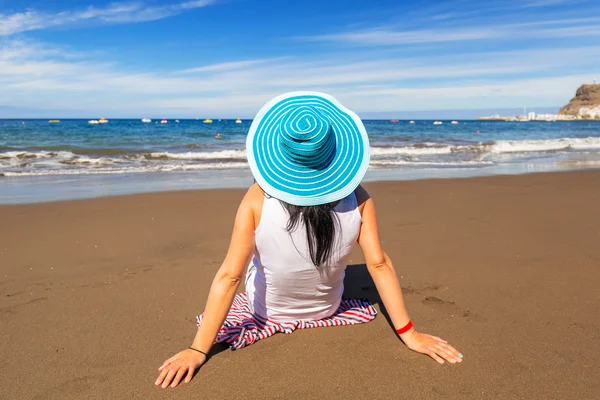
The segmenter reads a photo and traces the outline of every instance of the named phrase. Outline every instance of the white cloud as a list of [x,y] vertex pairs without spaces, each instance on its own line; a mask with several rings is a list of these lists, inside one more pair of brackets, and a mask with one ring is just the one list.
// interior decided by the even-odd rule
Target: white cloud
[[75,116],[86,110],[93,111],[83,116],[103,115],[130,117],[149,115],[182,117],[203,115],[251,117],[264,101],[282,92],[301,89],[319,90],[332,93],[357,111],[412,110],[454,108],[493,107],[506,103],[530,105],[559,105],[572,96],[577,85],[593,78],[580,74],[586,67],[597,72],[597,61],[600,57],[600,46],[588,46],[533,50],[490,51],[482,53],[446,55],[431,54],[423,57],[400,58],[392,53],[316,55],[308,60],[289,57],[241,60],[204,66],[187,70],[133,72],[115,63],[98,61],[83,54],[73,55],[55,46],[31,42],[14,41],[0,50],[0,81],[3,86],[0,105],[34,109],[61,108]]
[[492,29],[486,28],[474,29],[469,28],[465,29],[436,29],[424,30],[396,31],[389,29],[379,29],[324,35],[318,35],[300,38],[300,39],[310,41],[335,42],[343,42],[367,45],[384,45],[405,44],[428,43],[441,43],[445,42],[470,40],[489,39],[497,36],[499,33]]
[[548,7],[566,4],[572,5],[586,2],[586,0],[539,0],[530,2],[521,5],[522,8],[529,8]]
[[207,65],[200,67],[191,68],[179,71],[181,73],[195,73],[218,72],[227,71],[238,70],[261,64],[272,62],[276,62],[282,60],[288,59],[291,57],[277,57],[275,58],[256,59],[250,60],[238,61]]
[[[550,107],[559,106],[567,102],[574,94],[576,88],[581,84],[589,81],[589,75],[570,75],[535,79],[519,79],[506,84],[492,81],[475,83],[461,83],[436,87],[398,87],[357,89],[316,87],[315,90],[323,90],[335,96],[345,105],[359,113],[455,109],[500,108],[511,108],[525,106]],[[282,92],[278,90],[264,90],[251,94],[218,94],[209,98],[195,97],[181,97],[165,99],[156,98],[145,101],[141,105],[150,110],[162,110],[174,115],[214,115],[225,117],[245,116],[250,117],[267,101]]]
[[388,46],[433,43],[461,42],[466,41],[507,39],[516,40],[581,37],[588,38],[600,35],[599,17],[589,17],[588,18],[554,19],[540,19],[533,21],[517,22],[509,24],[497,24],[489,23],[472,26],[458,19],[448,26],[428,29],[398,29],[392,26],[382,26],[374,28],[328,34],[295,37],[299,40],[311,42],[321,42],[342,43],[367,46]]
[[[591,43],[600,35],[600,18],[587,14],[542,15],[543,8],[559,0],[540,0],[529,5],[536,8],[536,17],[531,19],[516,17],[510,23],[494,21],[493,13],[483,13],[481,6],[459,13],[469,2],[460,0],[457,7],[446,5],[433,7],[410,19],[410,25],[396,25],[311,36],[302,40],[333,43],[324,50],[319,45],[314,53],[303,52],[301,57],[256,56],[242,59],[212,60],[212,64],[179,64],[177,59],[170,60],[173,69],[151,70],[152,66],[130,68],[110,60],[111,54],[80,53],[50,44],[4,38],[0,51],[0,107],[64,110],[63,116],[173,116],[250,117],[267,100],[285,91],[304,89],[330,92],[358,112],[463,108],[485,108],[521,105],[542,106],[558,106],[569,99],[578,85],[595,78],[586,71],[599,73],[600,46]],[[157,20],[211,4],[212,0],[180,1],[166,5],[151,5],[141,2],[116,3],[103,7],[90,7],[50,14],[32,10],[11,14],[0,14],[0,36],[57,26],[74,26],[85,23],[119,23]],[[338,45],[342,43],[365,46],[358,52]],[[402,44],[418,44],[408,56]],[[499,51],[493,49],[506,47],[507,39],[516,49]],[[503,1],[485,7],[503,7]],[[293,42],[285,54],[294,52]],[[0,117],[13,117],[5,112]],[[475,13],[483,17],[472,18]]]
[[159,6],[148,6],[141,2],[131,3],[114,3],[104,8],[90,6],[82,10],[65,11],[56,13],[47,13],[31,10],[10,14],[0,14],[0,36],[7,36],[23,32],[44,29],[59,26],[73,25],[85,21],[96,21],[100,23],[123,23],[149,21],[161,19],[176,15],[191,9],[199,8],[214,4],[217,0],[195,0]]
[[600,35],[600,25],[589,25],[587,26],[559,27],[549,29],[545,29],[532,33],[529,37],[536,38],[558,38],[581,37],[591,37]]
[[[147,73],[132,74],[114,68],[108,63],[100,64],[89,62],[39,58],[34,49],[42,46],[12,46],[9,52],[11,58],[0,52],[1,71],[0,77],[12,77],[13,81],[6,88],[49,90],[110,91],[118,90],[133,93],[203,93],[219,91],[234,91],[266,88],[270,90],[303,87],[368,84],[432,78],[458,78],[497,75],[512,75],[520,73],[544,70],[546,66],[544,54],[538,53],[542,61],[537,63],[508,57],[503,53],[497,54],[489,53],[486,60],[468,59],[468,63],[449,57],[435,57],[431,59],[397,59],[365,61],[354,59],[307,60],[303,61],[287,57],[266,59],[256,59],[217,64],[187,70],[161,74]],[[521,57],[534,57],[529,53],[521,53]],[[436,65],[444,65],[443,69]]]

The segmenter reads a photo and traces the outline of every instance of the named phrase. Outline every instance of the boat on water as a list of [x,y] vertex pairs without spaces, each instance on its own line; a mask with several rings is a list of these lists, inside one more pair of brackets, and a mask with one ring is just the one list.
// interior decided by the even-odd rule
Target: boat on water
[[179,123],[181,121],[177,120],[176,119],[176,123]]
[[408,123],[413,124],[416,122],[412,120]]
[[451,121],[451,124],[458,124],[458,121]]
[[168,123],[167,119],[164,119],[164,118],[159,122],[162,124],[167,124]]
[[241,124],[242,122],[243,121],[239,118],[237,119],[236,119],[235,123],[237,124]]
[[89,119],[88,124],[99,124],[99,121],[97,120],[90,120]]
[[144,123],[150,123],[151,121],[151,119],[147,118],[143,118],[141,121]]
[[47,122],[52,123],[58,123],[61,121],[59,120],[50,120]]
[[398,119],[393,119],[389,122],[396,123],[400,122],[399,121]]
[[434,121],[434,123],[432,124],[437,125],[441,125],[442,123],[442,121]]
[[202,122],[207,123],[211,123],[214,121],[211,119],[206,119]]
[[109,122],[106,118],[100,118],[98,121],[98,123],[103,124],[105,124]]

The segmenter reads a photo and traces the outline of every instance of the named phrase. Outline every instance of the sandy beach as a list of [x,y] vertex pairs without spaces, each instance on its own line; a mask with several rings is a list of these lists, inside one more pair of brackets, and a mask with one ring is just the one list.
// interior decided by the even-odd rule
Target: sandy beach
[[[459,179],[366,183],[376,202],[383,243],[399,274],[409,310],[418,330],[444,337],[466,355],[461,365],[440,364],[410,351],[398,340],[382,312],[372,323],[350,327],[320,328],[275,336],[238,351],[218,349],[190,384],[166,391],[154,386],[158,366],[168,357],[189,345],[195,332],[195,316],[203,310],[210,283],[225,254],[237,205],[243,196],[244,190],[211,190],[155,193],[26,205],[0,206],[0,399],[233,399],[237,398],[434,399],[596,399],[600,397],[597,362],[600,355],[600,170]],[[380,304],[357,247],[346,277],[346,294],[350,297],[365,297]]]

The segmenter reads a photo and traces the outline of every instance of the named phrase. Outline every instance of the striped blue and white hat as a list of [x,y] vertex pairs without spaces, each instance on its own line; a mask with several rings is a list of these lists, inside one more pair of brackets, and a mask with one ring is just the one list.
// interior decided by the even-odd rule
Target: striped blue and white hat
[[249,164],[256,181],[268,195],[293,205],[306,206],[325,204],[345,198],[357,188],[366,173],[369,164],[370,152],[369,142],[365,127],[357,115],[343,106],[333,96],[316,92],[293,92],[278,96],[264,105],[256,115],[248,133],[246,146]]

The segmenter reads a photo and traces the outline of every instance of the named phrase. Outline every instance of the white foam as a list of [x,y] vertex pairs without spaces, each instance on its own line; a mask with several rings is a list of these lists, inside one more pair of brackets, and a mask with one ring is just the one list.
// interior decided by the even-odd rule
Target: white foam
[[185,160],[200,160],[223,159],[246,159],[246,150],[221,150],[223,151],[209,152],[188,152],[180,153],[160,152],[156,152],[150,153],[150,159],[158,159],[163,158]]
[[103,157],[97,158],[91,158],[87,156],[83,156],[68,160],[64,160],[60,162],[68,165],[77,165],[84,166],[88,165],[92,166],[111,165],[121,162],[121,160],[117,159]]
[[33,152],[19,151],[12,151],[10,152],[0,153],[0,165],[4,166],[25,168],[34,166],[37,168],[41,167],[54,168],[63,168],[67,165],[72,166],[93,166],[112,165],[121,162],[121,159],[104,157],[94,158],[87,156],[80,156],[67,151],[50,152],[48,151]]
[[9,177],[39,176],[71,175],[86,175],[109,174],[123,174],[132,173],[155,172],[159,171],[155,168],[123,168],[121,169],[67,169],[45,170],[10,171],[6,172],[3,172],[4,176]]
[[211,163],[197,164],[175,165],[171,164],[165,165],[160,165],[133,167],[109,168],[98,168],[90,169],[86,168],[58,169],[43,169],[16,171],[11,171],[1,172],[5,177],[44,176],[67,175],[86,175],[109,174],[125,174],[138,173],[161,172],[187,171],[200,170],[235,169],[241,169],[248,168],[248,164],[244,162],[238,163]]
[[0,152],[0,159],[16,159],[25,160],[30,159],[53,158],[62,158],[64,159],[76,157],[76,155],[71,152],[67,151],[39,151],[37,152],[19,151]]
[[[79,155],[68,151],[14,151],[0,152],[0,173],[6,176],[79,175],[92,174],[117,174],[155,172],[188,171],[216,169],[247,169],[246,152],[243,148],[210,152],[192,151],[181,153],[163,152],[139,153],[134,155],[110,156],[100,156]],[[500,164],[537,153],[543,155],[548,152],[564,152],[573,151],[579,154],[587,151],[594,155],[600,152],[600,137],[588,137],[586,138],[568,138],[541,140],[509,140],[486,143],[476,143],[469,145],[457,145],[438,143],[420,143],[416,145],[399,145],[395,147],[384,147],[372,146],[371,151],[371,166],[375,168],[390,168],[406,166],[417,168],[470,167],[483,167],[493,164]]]
[[423,143],[418,146],[394,147],[371,147],[371,153],[374,156],[382,156],[405,155],[415,156],[422,155],[442,155],[470,151],[476,153],[491,153],[495,154],[510,153],[544,152],[562,150],[593,150],[600,149],[600,138],[596,137],[589,137],[587,138],[569,138],[538,140],[517,140],[497,141],[491,144],[484,144],[482,143],[469,145],[453,146],[449,145],[443,146],[433,143]]
[[542,152],[573,149],[577,150],[596,149],[600,149],[600,138],[594,137],[589,137],[587,138],[568,138],[541,140],[530,140],[498,141],[491,145],[489,149],[490,153],[505,153],[528,152]]
[[192,164],[176,165],[171,165],[161,166],[158,170],[162,172],[177,171],[209,170],[214,169],[239,169],[248,168],[248,164],[246,162],[226,163],[222,163],[217,162],[217,163]]
[[414,147],[371,147],[371,155],[376,156],[410,155],[433,155],[450,154],[454,151],[452,146],[435,147]]

